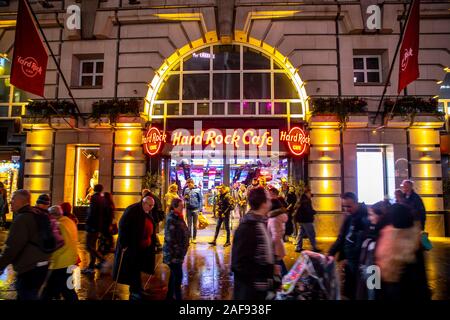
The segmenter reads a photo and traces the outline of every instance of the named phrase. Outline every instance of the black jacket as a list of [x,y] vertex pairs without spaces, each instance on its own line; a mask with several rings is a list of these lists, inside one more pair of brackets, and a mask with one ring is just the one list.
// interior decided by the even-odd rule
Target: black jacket
[[313,223],[314,221],[314,216],[316,213],[312,206],[312,202],[310,198],[304,194],[301,197],[300,202],[300,206],[297,210],[295,217],[296,222],[301,223]]
[[150,196],[154,199],[155,203],[155,204],[152,210],[152,215],[153,219],[157,224],[165,219],[165,214],[162,205],[162,203],[159,197],[153,193],[150,193]]
[[[113,270],[113,279],[116,279],[118,273],[122,249],[127,248],[123,255],[123,259],[120,271],[118,282],[125,284],[131,284],[133,273],[140,272],[144,272],[150,274],[154,274],[155,262],[155,248],[156,238],[155,225],[151,214],[146,214],[143,209],[140,201],[128,207],[123,214],[119,222],[119,232]],[[153,231],[151,245],[147,248],[141,248],[141,244],[144,234],[145,219],[150,219],[153,224]]]
[[244,283],[246,288],[245,292],[235,292],[239,295],[234,297],[236,299],[255,299],[261,296],[261,293],[267,292],[271,287],[274,274],[274,257],[271,239],[266,224],[268,219],[254,214],[251,211],[244,216],[235,233],[233,241],[231,269],[234,273],[235,282]]
[[350,214],[346,216],[343,222],[337,239],[330,249],[329,251],[329,255],[333,256],[339,253],[339,260],[346,259],[348,263],[356,267],[358,264],[362,242],[368,225],[367,212],[367,208],[364,203],[360,203],[358,210],[354,214]]
[[225,217],[225,216],[229,216],[233,207],[232,201],[233,201],[229,192],[222,194],[219,196],[218,205],[218,209],[219,215]]
[[426,211],[423,202],[421,198],[418,194],[413,191],[410,196],[405,198],[405,203],[412,209],[415,216],[415,220],[417,220],[421,222],[422,230],[424,230],[424,228],[426,220]]
[[104,208],[104,198],[101,193],[95,193],[91,196],[86,223],[86,231],[91,232],[98,232],[102,231],[103,226]]

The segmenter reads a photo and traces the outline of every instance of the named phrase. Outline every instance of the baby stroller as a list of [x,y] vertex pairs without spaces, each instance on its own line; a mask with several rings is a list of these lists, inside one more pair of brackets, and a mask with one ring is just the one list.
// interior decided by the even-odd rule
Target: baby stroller
[[276,300],[340,300],[339,280],[335,262],[328,263],[325,255],[309,251],[302,251],[301,255],[288,273],[282,280],[282,290],[277,293]]

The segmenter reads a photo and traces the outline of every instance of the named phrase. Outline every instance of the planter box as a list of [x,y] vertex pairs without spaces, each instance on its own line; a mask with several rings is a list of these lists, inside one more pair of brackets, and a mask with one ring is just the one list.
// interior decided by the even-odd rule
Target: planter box
[[387,121],[386,127],[395,128],[400,128],[405,129],[410,127],[413,128],[441,128],[445,124],[444,120],[439,119],[436,115],[423,114],[419,114],[414,117],[414,121],[412,124],[410,117],[400,116],[395,116]]
[[51,120],[51,126],[52,128],[61,129],[69,129],[73,128],[77,126],[77,119],[73,117],[52,117]]
[[346,125],[347,128],[366,128],[368,125],[369,119],[368,115],[350,115]]
[[111,128],[112,126],[108,117],[102,117],[98,120],[90,119],[88,123],[88,127],[91,128]]
[[49,119],[40,117],[35,117],[25,116],[27,117],[22,117],[22,125],[24,128],[41,127],[41,128],[44,127],[50,128],[49,123]]
[[129,126],[136,127],[142,127],[144,123],[145,125],[145,121],[142,117],[138,116],[129,116],[123,115],[125,116],[119,116],[117,119],[115,124],[113,124],[117,127],[131,127]]
[[422,115],[417,115],[414,117],[414,121],[411,126],[411,128],[434,128],[438,129],[445,125],[445,120],[441,119],[434,115],[420,114]]
[[338,128],[340,127],[340,123],[339,119],[337,115],[331,114],[326,114],[322,115],[315,115],[310,117],[309,122],[309,127],[312,128]]

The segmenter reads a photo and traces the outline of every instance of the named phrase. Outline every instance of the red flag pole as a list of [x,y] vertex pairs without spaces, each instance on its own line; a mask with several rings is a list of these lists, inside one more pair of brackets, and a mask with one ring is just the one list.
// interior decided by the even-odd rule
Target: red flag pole
[[53,52],[42,28],[33,9],[32,8],[28,0],[24,1],[31,13],[33,17],[35,24],[37,25],[41,35],[51,55],[59,73],[60,74],[66,88],[73,102],[80,117],[84,120],[85,120],[81,113],[74,97],[65,77],[57,60]]
[[[411,12],[414,0],[411,0],[410,6],[409,6],[405,23],[401,26],[399,41],[398,41],[395,53],[390,68],[386,82],[384,86],[383,92],[378,106],[377,111],[372,123],[375,124],[375,123],[380,111],[382,103],[384,99],[387,89],[393,70],[396,59],[400,49],[407,23],[409,19]],[[405,15],[406,7],[405,9],[402,16],[404,16]],[[396,101],[398,98],[399,94],[397,94]],[[394,103],[394,108],[396,104],[397,103]],[[393,111],[393,107],[392,110],[390,111]]]

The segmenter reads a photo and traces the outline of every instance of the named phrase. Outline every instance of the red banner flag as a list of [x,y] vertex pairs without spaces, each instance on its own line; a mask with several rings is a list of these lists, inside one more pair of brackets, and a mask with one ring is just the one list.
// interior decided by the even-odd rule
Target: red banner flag
[[16,87],[39,96],[44,97],[44,92],[45,76],[47,67],[48,55],[39,35],[38,31],[33,21],[29,7],[25,0],[19,0],[13,57],[10,82]]
[[418,62],[419,42],[420,5],[420,0],[413,0],[409,18],[406,25],[404,36],[401,47],[400,52],[399,74],[398,93],[399,93],[410,83],[419,77],[419,66]]

